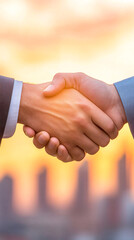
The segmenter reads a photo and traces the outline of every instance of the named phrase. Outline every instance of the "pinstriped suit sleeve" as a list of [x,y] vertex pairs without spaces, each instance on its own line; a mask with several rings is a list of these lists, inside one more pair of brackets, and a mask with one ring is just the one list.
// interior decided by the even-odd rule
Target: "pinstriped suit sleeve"
[[12,93],[14,81],[14,79],[1,76],[0,77],[0,142],[1,144],[1,139],[2,139],[6,123],[9,109]]
[[133,136],[134,139],[134,77],[132,77],[127,79],[126,79],[122,81],[115,83],[114,85],[116,88],[118,92],[120,97],[123,104],[127,119],[131,132]]

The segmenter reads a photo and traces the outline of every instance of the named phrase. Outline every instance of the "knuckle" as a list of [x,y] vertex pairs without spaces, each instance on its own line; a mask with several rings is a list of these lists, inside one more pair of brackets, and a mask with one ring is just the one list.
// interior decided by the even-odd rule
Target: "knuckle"
[[53,79],[57,79],[61,77],[62,75],[62,73],[56,73],[53,78]]
[[78,72],[76,73],[80,78],[81,76],[81,78],[85,76],[83,72]]
[[83,118],[81,118],[79,124],[79,126],[83,129],[85,129],[85,126],[87,126],[87,123],[85,119]]
[[82,127],[85,126],[85,120],[83,116],[75,116],[74,121],[75,124]]
[[89,104],[89,100],[88,102],[82,101],[84,102],[79,102],[79,108],[83,110],[81,111],[84,111],[85,112],[90,110],[91,112],[91,106]]

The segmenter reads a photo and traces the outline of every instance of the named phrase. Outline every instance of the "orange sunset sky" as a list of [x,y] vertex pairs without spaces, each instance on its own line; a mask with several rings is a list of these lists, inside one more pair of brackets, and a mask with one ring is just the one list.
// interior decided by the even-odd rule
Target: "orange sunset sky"
[[[51,81],[53,76],[57,72],[75,72],[80,71],[109,83],[115,82],[134,75],[134,1],[126,0],[41,0],[0,0],[0,74],[3,75],[13,77],[24,82],[39,83]],[[44,150],[38,150],[33,146],[32,141],[25,136],[22,131],[22,126],[18,126],[15,135],[9,139],[3,140],[2,146],[0,150],[0,177],[9,174],[14,178],[14,203],[17,209],[24,211],[32,209],[36,203],[37,198],[36,195],[37,188],[36,177],[41,168],[45,165],[48,169],[48,195],[49,201],[58,206],[63,206],[71,201],[76,186],[77,178],[77,169],[81,163],[74,162],[67,164],[61,162],[55,158],[48,156]],[[91,175],[91,190],[94,196],[96,196],[116,190],[116,165],[119,158],[125,152],[133,171],[134,149],[134,145],[133,140],[127,124],[120,133],[117,139],[111,142],[109,146],[99,152],[94,156],[85,156],[89,161],[92,168]],[[132,185],[132,189],[134,189],[133,176],[132,171],[130,173]]]

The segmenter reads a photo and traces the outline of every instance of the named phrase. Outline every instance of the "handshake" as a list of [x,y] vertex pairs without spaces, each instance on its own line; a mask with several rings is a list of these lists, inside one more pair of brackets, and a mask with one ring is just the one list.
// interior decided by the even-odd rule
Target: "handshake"
[[93,154],[97,153],[100,147],[104,147],[108,145],[111,139],[115,139],[117,136],[119,131],[127,121],[122,102],[114,85],[110,85],[90,77],[83,73],[59,73],[54,76],[53,82],[35,85],[24,83],[23,85],[18,122],[24,124],[24,131],[27,136],[34,138],[33,143],[37,148],[41,148],[45,147],[47,153],[53,156],[57,156],[57,158],[65,162],[75,160],[79,161],[83,159],[86,153]]

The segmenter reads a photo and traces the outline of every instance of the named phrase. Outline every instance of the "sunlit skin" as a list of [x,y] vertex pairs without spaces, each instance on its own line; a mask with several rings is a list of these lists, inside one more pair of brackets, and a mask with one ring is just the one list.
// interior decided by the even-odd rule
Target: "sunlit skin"
[[[48,149],[54,153],[55,153],[56,149],[58,146],[56,138],[58,138],[61,144],[65,146],[70,156],[68,154],[66,161],[76,160],[80,160],[84,158],[86,152],[92,155],[98,152],[99,146],[104,147],[109,143],[110,139],[116,138],[118,134],[118,130],[116,124],[114,124],[113,120],[94,104],[84,96],[77,91],[72,89],[66,89],[62,91],[59,95],[48,98],[49,97],[45,98],[43,94],[43,89],[49,85],[47,84],[42,84],[38,85],[28,84],[24,83],[23,86],[19,112],[18,123],[21,123],[31,127],[37,132],[40,132],[42,129],[48,131],[51,137],[51,143],[48,143]],[[59,157],[62,156],[62,146],[60,146]],[[44,132],[44,134],[48,140],[48,136]],[[38,137],[41,138],[41,135]],[[71,159],[69,158],[71,155]]]
[[[124,109],[120,98],[114,85],[109,85],[103,82],[93,78],[85,74],[81,73],[59,73],[54,76],[52,83],[44,90],[44,96],[49,97],[49,98],[54,96],[58,94],[64,89],[73,88],[80,92],[86,97],[90,100],[102,110],[112,119],[116,126],[118,130],[119,131],[124,125],[127,121]],[[68,157],[66,148],[65,147],[60,145],[60,143],[58,139],[52,138],[44,132],[40,133],[38,133],[35,137],[35,132],[31,129],[25,127],[24,132],[28,133],[29,131],[29,137],[34,136],[34,145],[38,148],[40,148],[46,146],[46,152],[52,155],[56,155],[59,159],[63,158]],[[59,153],[61,153],[61,157],[60,155]]]

